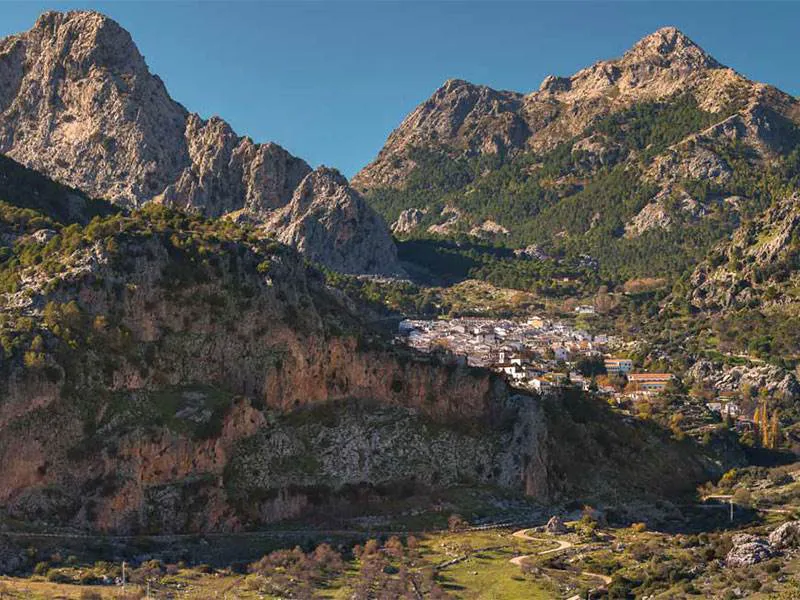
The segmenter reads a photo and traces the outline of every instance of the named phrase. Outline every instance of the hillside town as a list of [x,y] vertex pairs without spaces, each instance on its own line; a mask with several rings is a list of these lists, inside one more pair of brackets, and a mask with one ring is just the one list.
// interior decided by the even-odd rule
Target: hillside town
[[[675,377],[671,373],[643,371],[635,368],[633,360],[624,356],[628,345],[619,337],[588,332],[565,323],[539,317],[523,319],[458,318],[447,320],[404,320],[399,323],[398,340],[422,352],[440,354],[448,360],[469,366],[489,368],[504,375],[514,386],[544,394],[564,386],[573,386],[605,396],[612,404],[621,408],[635,407],[639,402],[648,400],[667,389]],[[715,413],[721,418],[743,419],[736,393],[722,390],[703,401],[706,414]]]

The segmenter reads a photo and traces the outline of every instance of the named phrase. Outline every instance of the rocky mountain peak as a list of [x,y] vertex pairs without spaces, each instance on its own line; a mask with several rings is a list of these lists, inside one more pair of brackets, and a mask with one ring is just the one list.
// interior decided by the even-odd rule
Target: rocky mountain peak
[[523,152],[527,150],[547,151],[582,132],[596,119],[641,102],[663,101],[685,93],[692,94],[703,109],[717,113],[730,103],[733,92],[740,95],[747,94],[752,84],[733,71],[722,66],[676,27],[664,27],[638,41],[620,58],[599,61],[569,76],[548,75],[536,91],[524,95],[510,91],[501,91],[455,79],[449,80],[408,116],[390,136],[377,158],[356,175],[354,182],[362,190],[382,187],[400,188],[415,166],[409,149],[423,147],[442,150],[453,156]]
[[449,79],[427,100],[418,106],[390,135],[382,156],[369,167],[363,170],[354,178],[353,183],[360,189],[372,188],[381,183],[397,184],[413,167],[413,161],[402,159],[389,161],[387,157],[396,155],[395,149],[442,145],[457,148],[470,154],[493,153],[518,149],[523,146],[530,133],[521,114],[523,95],[512,91],[495,90],[487,86],[473,84],[459,79]]
[[94,12],[45,13],[28,32],[0,40],[0,89],[5,90],[5,98],[0,99],[0,150],[23,164],[96,197],[104,197],[121,204],[136,205],[151,198],[169,184],[189,162],[183,137],[188,112],[170,98],[161,80],[151,75],[131,36],[113,20]]
[[553,75],[548,75],[542,82],[539,88],[539,92],[561,92],[568,91],[571,87],[571,80],[567,77],[561,77]]
[[438,91],[444,93],[449,93],[459,89],[460,88],[465,88],[472,89],[482,87],[462,79],[456,78],[450,78],[445,81]]
[[[207,120],[190,113],[170,97],[162,81],[151,72],[129,33],[115,21],[97,12],[44,13],[30,31],[0,40],[0,152],[58,181],[97,197],[125,206],[137,206],[152,201],[215,218],[234,213],[256,223],[264,223],[291,201],[295,189],[311,171],[309,165],[274,143],[258,144],[237,135],[227,122],[216,116]],[[364,203],[353,203],[353,209],[371,212],[357,222],[379,219]],[[377,235],[386,230],[383,246],[393,245],[386,226],[372,230]],[[325,248],[314,250],[315,259],[326,264]],[[334,197],[322,186],[311,186],[325,197]],[[351,261],[351,272],[370,272]],[[295,245],[306,249],[311,247],[297,239]],[[348,187],[343,177],[335,185]]]
[[52,11],[42,14],[31,30],[22,36],[28,42],[38,47],[39,54],[44,53],[53,70],[49,75],[73,80],[98,78],[99,73],[109,78],[107,84],[126,91],[136,85],[147,86],[151,84],[159,87],[158,94],[168,97],[166,89],[158,77],[150,73],[144,58],[132,38],[129,32],[112,19],[96,11],[72,11],[65,13]]
[[722,66],[687,36],[676,28],[671,26],[661,28],[638,41],[623,57],[623,62],[627,62],[656,59],[660,62],[668,61],[695,68],[718,68]]

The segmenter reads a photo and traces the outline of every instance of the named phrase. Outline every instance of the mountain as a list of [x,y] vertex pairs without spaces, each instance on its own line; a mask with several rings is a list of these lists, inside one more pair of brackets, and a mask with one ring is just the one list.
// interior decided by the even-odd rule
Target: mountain
[[353,183],[399,233],[407,237],[476,237],[522,249],[535,243],[554,256],[580,257],[587,254],[598,261],[601,275],[611,281],[651,275],[675,277],[701,260],[714,244],[773,201],[763,193],[765,172],[783,172],[786,160],[800,144],[800,102],[769,85],[753,82],[724,66],[675,28],[667,27],[642,39],[619,59],[602,61],[569,77],[548,76],[534,93],[498,91],[459,80],[450,80],[411,113],[391,135],[375,160],[354,177]]
[[[358,514],[373,503],[459,487],[491,488],[548,502],[576,499],[618,502],[628,498],[656,498],[694,490],[694,485],[721,471],[702,448],[672,440],[669,432],[621,418],[604,405],[573,391],[552,400],[519,394],[497,375],[391,345],[365,325],[351,300],[327,286],[324,277],[295,251],[260,234],[256,226],[206,218],[151,204],[130,212],[114,211],[59,220],[0,195],[0,231],[13,232],[14,240],[0,251],[0,360],[0,516],[38,526],[70,526],[94,531],[148,533],[243,530],[286,519]],[[0,183],[23,199],[47,189],[53,200],[72,191],[6,159]],[[347,209],[335,172],[315,172],[306,193],[323,188]],[[315,210],[300,193],[287,213]]]
[[[151,73],[128,32],[106,16],[93,12],[44,13],[30,31],[0,40],[0,153],[93,197],[102,198],[131,209],[153,201],[216,218],[234,213],[262,223],[288,204],[301,183],[312,171],[308,164],[274,143],[257,144],[247,137],[239,137],[226,122],[216,116],[206,121],[171,99],[163,82]],[[350,272],[389,274],[401,273],[387,229],[364,202],[354,201],[350,207],[356,222],[370,228],[355,236],[351,232],[337,236],[344,252],[352,257],[347,265]],[[276,229],[275,234],[292,240],[324,264],[328,258],[324,247]],[[332,231],[339,228],[332,209],[327,227]],[[361,263],[359,257],[380,256],[383,262]],[[340,224],[345,229],[352,228],[353,220]],[[347,182],[340,178],[339,185],[348,188]],[[345,263],[336,258],[338,268]]]

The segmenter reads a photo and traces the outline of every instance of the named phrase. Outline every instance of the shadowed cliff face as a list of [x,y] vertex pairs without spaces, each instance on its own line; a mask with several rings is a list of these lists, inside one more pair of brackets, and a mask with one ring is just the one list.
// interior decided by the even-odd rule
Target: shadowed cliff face
[[[348,305],[326,289],[322,278],[286,247],[249,236],[230,224],[219,226],[160,211],[157,226],[141,216],[119,217],[86,228],[74,249],[67,230],[57,233],[53,245],[68,249],[51,253],[43,263],[20,269],[18,290],[6,294],[5,339],[11,339],[8,357],[3,361],[0,409],[0,454],[4,466],[0,502],[14,517],[51,520],[118,531],[235,528],[300,515],[310,504],[323,502],[348,486],[391,486],[408,479],[422,487],[493,481],[522,491],[528,478],[512,447],[532,442],[536,430],[515,442],[499,425],[510,396],[504,383],[488,372],[446,366],[424,357],[387,348],[363,327]],[[332,403],[342,403],[342,410],[330,413]]]

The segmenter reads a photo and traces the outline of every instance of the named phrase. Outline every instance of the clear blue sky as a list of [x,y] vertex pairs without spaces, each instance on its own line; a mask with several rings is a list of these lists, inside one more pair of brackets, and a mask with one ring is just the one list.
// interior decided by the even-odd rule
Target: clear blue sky
[[688,2],[676,3],[635,1],[612,3],[588,2],[368,2],[171,3],[3,2],[0,6],[0,37],[30,28],[40,12],[50,9],[91,8],[107,13],[130,31],[152,70],[161,76],[175,100],[205,117],[217,114],[229,121],[238,133],[262,141],[275,141],[311,163],[337,167],[349,177],[370,160],[403,117],[448,78],[457,77],[503,89],[534,90],[548,73],[568,75],[598,59],[616,57],[641,37],[664,25],[676,25],[721,62],[756,80],[770,83],[800,96],[800,2]]

